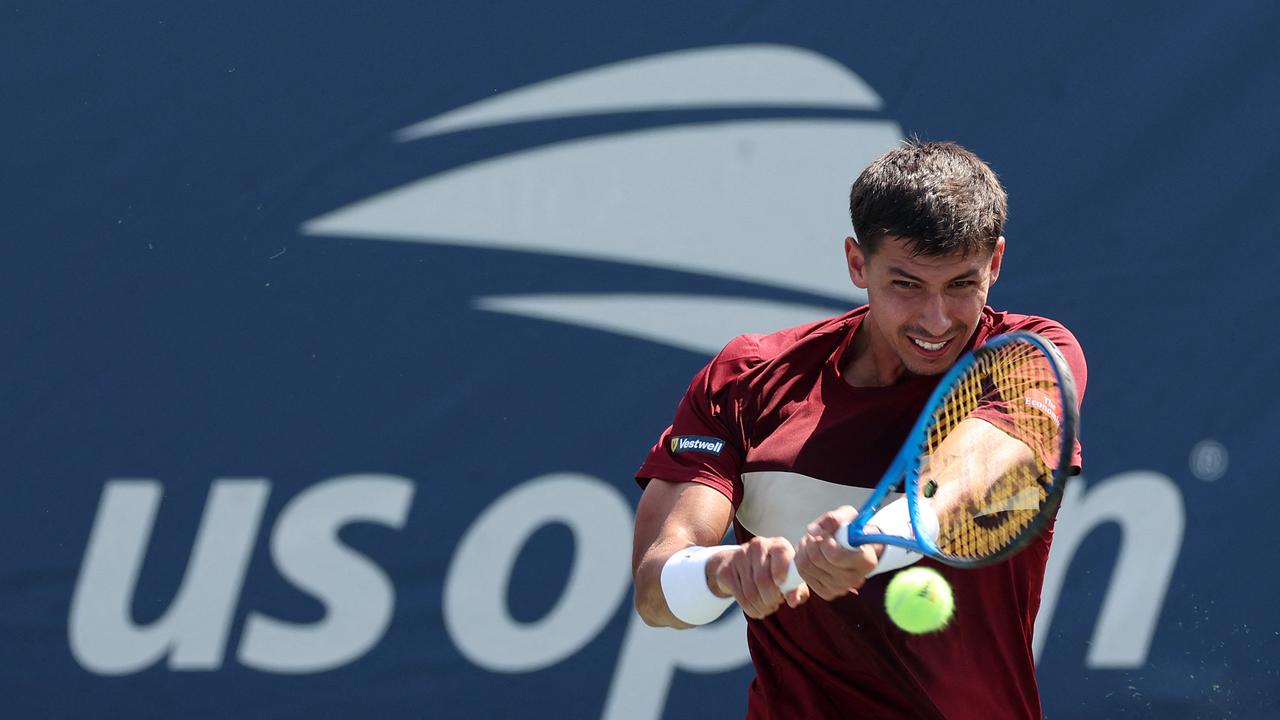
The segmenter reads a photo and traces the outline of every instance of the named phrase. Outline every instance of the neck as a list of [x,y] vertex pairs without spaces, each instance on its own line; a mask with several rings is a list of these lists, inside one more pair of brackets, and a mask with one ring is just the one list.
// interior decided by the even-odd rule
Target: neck
[[869,313],[855,332],[841,370],[842,378],[853,387],[883,387],[895,384],[910,374],[891,348],[884,347],[883,343],[878,343],[874,328],[869,326],[873,321]]

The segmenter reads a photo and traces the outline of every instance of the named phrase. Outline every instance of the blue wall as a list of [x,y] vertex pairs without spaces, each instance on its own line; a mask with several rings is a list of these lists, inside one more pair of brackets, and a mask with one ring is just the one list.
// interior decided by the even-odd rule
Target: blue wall
[[846,187],[866,161],[906,135],[958,140],[991,162],[1010,190],[1009,253],[992,304],[1060,319],[1081,338],[1091,365],[1084,415],[1085,473],[1064,504],[1036,643],[1048,717],[1262,717],[1280,713],[1280,637],[1268,532],[1280,497],[1274,464],[1280,388],[1274,380],[1280,138],[1276,5],[1240,3],[1158,13],[1100,1],[1073,5],[892,3],[755,4],[715,9],[682,3],[291,5],[138,2],[112,6],[13,2],[0,9],[0,97],[4,97],[0,288],[4,328],[0,526],[1,693],[21,717],[260,717],[725,717],[741,713],[750,676],[736,616],[691,635],[643,629],[630,608],[628,568],[634,469],[667,421],[688,378],[727,337],[832,314],[859,302],[839,276]]

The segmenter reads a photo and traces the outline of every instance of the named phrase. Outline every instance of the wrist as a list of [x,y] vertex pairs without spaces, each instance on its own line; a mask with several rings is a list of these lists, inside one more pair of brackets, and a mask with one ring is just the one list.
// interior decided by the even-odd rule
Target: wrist
[[719,586],[709,572],[712,559],[728,550],[736,550],[739,546],[726,546],[706,547],[693,546],[676,552],[664,564],[660,578],[662,590],[669,610],[678,619],[690,625],[702,625],[715,620],[733,602],[733,598],[718,594]]

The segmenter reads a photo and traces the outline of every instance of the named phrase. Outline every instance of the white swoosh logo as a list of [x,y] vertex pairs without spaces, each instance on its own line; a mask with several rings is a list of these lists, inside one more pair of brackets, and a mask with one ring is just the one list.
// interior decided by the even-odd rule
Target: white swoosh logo
[[628,132],[561,143],[494,158],[425,178],[309,221],[302,226],[306,234],[375,238],[556,254],[696,273],[783,287],[838,298],[850,298],[853,290],[843,260],[850,174],[897,140],[897,126],[889,121],[786,119],[723,122]]
[[460,130],[526,121],[613,112],[728,107],[799,107],[856,110],[879,110],[883,101],[864,81],[844,66],[808,49],[778,45],[731,45],[665,53],[602,66],[541,82],[460,108],[401,129],[394,136],[402,142]]
[[830,315],[833,309],[828,306],[781,302],[757,298],[661,294],[550,294],[477,297],[475,304],[479,309],[525,317],[566,323],[647,340],[703,354],[714,355],[734,336],[744,333],[765,333],[806,323]]
[[[769,331],[814,320],[865,302],[865,295],[852,286],[845,267],[841,241],[848,234],[847,191],[858,170],[902,139],[898,125],[889,119],[788,117],[701,123],[636,130],[555,143],[465,165],[381,193],[303,223],[304,234],[364,238],[550,254],[683,272],[801,292],[830,302],[783,301],[675,293],[506,296],[477,299],[481,309],[593,328],[700,352],[713,352],[736,333]],[[673,53],[611,65],[552,80],[448,113],[400,132],[403,139],[486,124],[622,109],[723,105],[879,107],[880,99],[846,68],[810,51],[776,46],[745,46]],[[754,76],[743,68],[769,66]]]

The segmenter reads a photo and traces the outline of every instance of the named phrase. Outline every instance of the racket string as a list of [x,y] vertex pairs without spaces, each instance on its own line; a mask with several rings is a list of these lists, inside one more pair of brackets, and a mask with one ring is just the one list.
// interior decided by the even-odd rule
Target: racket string
[[[1051,493],[1054,474],[1060,456],[1062,435],[1057,407],[1062,397],[1050,364],[1038,347],[1028,342],[1013,342],[978,354],[975,362],[953,386],[933,414],[932,423],[920,461],[937,484],[958,483],[951,497],[960,499],[939,509],[940,532],[936,542],[944,557],[960,561],[975,561],[997,555],[1017,540],[1035,522]],[[944,444],[960,424],[969,419],[979,419],[1022,444],[1026,451],[1017,456],[987,452],[985,447],[969,447]],[[960,435],[982,438],[971,432]]]

